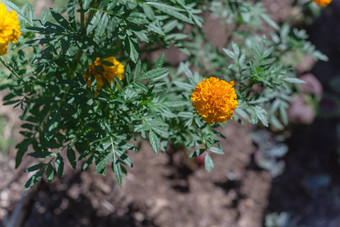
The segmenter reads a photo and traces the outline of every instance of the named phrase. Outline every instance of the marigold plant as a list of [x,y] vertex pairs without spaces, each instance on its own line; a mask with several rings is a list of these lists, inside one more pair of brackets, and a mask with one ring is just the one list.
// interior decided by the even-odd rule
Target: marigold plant
[[[219,138],[225,138],[217,128],[226,124],[232,119],[241,123],[245,121],[281,130],[288,124],[287,112],[291,98],[298,92],[294,84],[304,82],[296,78],[293,64],[285,60],[291,56],[308,54],[316,59],[326,59],[307,39],[306,33],[283,23],[281,27],[273,21],[260,2],[255,4],[240,0],[207,1],[179,0],[154,1],[102,0],[85,1],[69,0],[57,10],[43,11],[41,17],[37,18],[32,6],[28,4],[19,7],[7,0],[1,0],[10,12],[1,3],[0,8],[0,41],[1,55],[5,53],[9,41],[13,42],[13,54],[0,57],[1,69],[0,76],[7,79],[0,89],[8,89],[8,95],[4,98],[5,104],[21,109],[22,130],[23,140],[17,145],[16,168],[27,155],[36,158],[26,172],[33,172],[24,188],[30,187],[43,178],[50,182],[56,177],[62,177],[65,165],[85,169],[94,164],[96,172],[105,175],[109,165],[119,185],[127,174],[127,168],[133,166],[129,157],[138,150],[142,141],[148,141],[155,152],[166,152],[169,144],[175,148],[186,148],[190,158],[205,154],[205,168],[209,173],[214,165],[210,153],[224,154]],[[203,11],[212,14],[220,20],[218,24],[228,37],[223,46],[214,46],[203,32],[204,16]],[[163,51],[173,46],[185,55],[181,62],[177,58],[175,63],[166,58]],[[201,75],[213,75],[207,78]]]

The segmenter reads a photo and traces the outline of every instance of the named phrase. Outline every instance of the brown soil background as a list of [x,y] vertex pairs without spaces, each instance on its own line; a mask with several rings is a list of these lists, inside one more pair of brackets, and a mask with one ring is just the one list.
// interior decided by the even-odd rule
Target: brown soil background
[[[54,180],[51,185],[42,181],[24,226],[135,226],[159,226],[163,227],[178,226],[229,226],[252,227],[263,226],[265,213],[278,212],[289,212],[293,220],[300,226],[340,226],[340,219],[337,217],[340,211],[340,193],[339,166],[337,165],[335,127],[340,117],[331,118],[317,118],[313,124],[308,126],[292,126],[292,137],[287,142],[290,148],[286,158],[286,170],[281,176],[272,179],[269,173],[256,167],[252,158],[256,149],[248,135],[250,125],[243,126],[231,120],[221,132],[228,138],[222,141],[225,155],[213,155],[215,166],[213,172],[209,174],[189,160],[185,151],[172,151],[170,147],[168,152],[155,155],[148,144],[144,143],[140,151],[129,154],[134,164],[124,181],[122,190],[116,183],[112,171],[108,170],[105,177],[94,173],[94,166],[83,172],[80,167],[74,172],[66,161],[65,174],[61,180]],[[314,23],[307,28],[311,41],[324,53],[329,56],[330,61],[326,63],[317,63],[312,71],[323,84],[325,91],[329,90],[328,83],[332,76],[340,75],[340,2],[335,0]],[[33,163],[28,157],[18,170],[14,169],[15,150],[11,150],[7,156],[0,152],[0,226],[4,226],[23,194],[22,187],[29,176],[22,171]],[[0,115],[5,117],[9,129],[7,135],[17,141],[21,139],[18,133],[20,124],[16,112],[9,107],[2,106],[0,100]],[[264,4],[279,23],[291,14],[290,1],[263,0]],[[306,186],[306,179],[317,174],[327,174],[331,176],[331,185],[310,192]],[[218,46],[219,27],[214,18],[207,18],[206,31]],[[177,59],[177,52],[167,51],[167,59]],[[169,155],[173,155],[172,163]]]

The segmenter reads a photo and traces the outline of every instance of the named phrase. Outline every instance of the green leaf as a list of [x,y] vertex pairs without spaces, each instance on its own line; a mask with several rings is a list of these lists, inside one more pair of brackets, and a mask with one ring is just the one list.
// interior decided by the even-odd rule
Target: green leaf
[[211,148],[207,149],[214,153],[219,154],[224,154],[223,150],[219,149],[221,148],[213,147],[209,147]]
[[163,36],[165,36],[165,34],[162,29],[163,28],[158,27],[155,23],[151,23],[147,26],[148,28],[148,29],[154,32]]
[[103,171],[107,165],[112,159],[113,154],[110,151],[96,166],[96,173],[99,173]]
[[297,84],[301,83],[305,83],[305,81],[295,78],[287,77],[283,79],[285,81],[291,83],[297,83]]
[[82,5],[82,9],[86,10],[86,8],[87,10],[92,0],[84,0]]
[[50,140],[53,136],[54,134],[57,130],[59,124],[60,116],[60,112],[56,108],[52,110],[51,114],[48,118],[44,131],[44,135],[47,140]]
[[188,91],[193,91],[195,88],[193,85],[186,83],[178,81],[174,81],[173,84],[174,84],[180,88],[181,88]]
[[33,166],[32,166],[25,170],[25,172],[30,172],[35,171],[42,168],[46,166],[46,164],[44,163],[41,163],[37,164]]
[[68,147],[67,152],[67,157],[69,161],[69,162],[73,168],[74,169],[76,169],[76,158],[74,150],[73,151],[72,147]]
[[134,80],[138,79],[139,75],[140,75],[141,67],[141,61],[138,61],[138,62],[135,69],[134,74]]
[[149,40],[147,36],[147,32],[144,30],[140,31],[133,31],[134,34],[138,37],[140,41],[145,42],[149,42]]
[[44,174],[44,169],[41,169],[41,170],[34,174],[26,183],[23,189],[26,189],[32,186],[36,183],[41,179],[43,172]]
[[98,26],[96,26],[96,35],[97,37],[101,37],[104,33],[108,23],[109,19],[108,16],[109,18],[108,14],[103,14],[103,15],[99,21]]
[[53,166],[49,163],[46,170],[47,179],[50,184],[53,179],[54,177],[54,171]]
[[112,163],[112,168],[114,172],[115,177],[120,187],[122,187],[122,170],[121,165],[116,156],[114,154],[114,159]]
[[158,152],[160,148],[160,143],[159,139],[156,134],[152,131],[149,131],[149,140],[152,147],[155,152],[158,153]]
[[191,155],[190,153],[188,157],[191,158],[197,157],[204,153],[206,150],[204,149],[197,149],[197,150],[191,153]]
[[140,25],[148,24],[150,22],[147,19],[146,15],[142,13],[136,12],[132,12],[126,20],[135,24]]
[[152,6],[165,13],[171,16],[188,23],[193,24],[193,22],[190,18],[179,12],[185,10],[175,7],[166,4],[155,2],[147,2],[147,4]]
[[134,42],[133,43],[131,39],[127,39],[129,40],[129,54],[132,61],[136,63],[138,59],[138,55],[139,55],[137,50],[137,46]]
[[155,63],[154,67],[155,69],[160,68],[163,66],[165,58],[165,54],[163,52],[158,58]]
[[278,25],[266,14],[261,14],[262,19],[269,25],[275,29],[278,30],[280,29]]
[[88,35],[96,28],[99,23],[101,19],[101,14],[98,10],[98,12],[96,12],[90,23],[88,25],[86,29],[86,34]]
[[29,152],[29,156],[36,158],[44,158],[56,156],[56,153],[45,151],[38,151],[30,153]]
[[208,152],[206,152],[205,159],[205,168],[208,173],[212,171],[212,169],[214,166],[214,165],[213,161]]
[[183,71],[188,78],[193,78],[193,75],[191,71],[187,65],[183,63],[180,63],[180,70]]
[[63,173],[64,167],[64,162],[63,158],[59,155],[57,159],[55,161],[55,166],[58,178],[61,178]]
[[185,106],[189,104],[191,104],[191,103],[185,100],[171,100],[173,101],[168,101],[164,102],[164,106],[165,105],[169,107],[176,107]]
[[265,110],[258,106],[257,105],[254,109],[256,114],[258,118],[262,123],[265,127],[268,127],[268,122],[266,116],[267,113],[266,110]]
[[155,19],[155,15],[152,9],[149,5],[145,4],[142,4],[143,10],[145,14],[149,19],[153,21]]
[[231,51],[227,49],[223,48],[223,51],[231,58],[235,60],[237,59],[237,55]]
[[139,76],[139,80],[153,79],[159,77],[166,75],[168,75],[168,73],[167,69],[161,68],[155,68],[157,69],[153,69],[147,72],[143,75],[140,78]]
[[72,28],[67,20],[60,14],[52,9],[50,9],[51,13],[53,17],[57,22],[59,24],[64,28],[67,29],[72,30]]
[[130,159],[125,153],[121,151],[115,150],[116,154],[118,155],[120,159],[119,161],[120,161],[126,165],[130,167],[133,167],[132,161]]
[[19,168],[18,167],[20,164],[22,160],[23,156],[27,151],[29,145],[30,145],[32,141],[29,137],[28,139],[23,140],[21,143],[16,146],[16,147],[18,150],[16,156],[16,161],[15,168]]

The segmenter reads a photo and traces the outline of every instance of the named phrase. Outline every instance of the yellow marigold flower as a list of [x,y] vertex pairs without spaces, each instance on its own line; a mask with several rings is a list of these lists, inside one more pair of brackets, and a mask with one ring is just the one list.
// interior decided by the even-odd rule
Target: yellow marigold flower
[[318,5],[322,7],[326,7],[332,0],[311,0],[313,1],[318,4]]
[[207,123],[211,124],[213,123],[224,122],[228,119],[232,119],[234,112],[238,105],[237,96],[235,92],[234,85],[234,80],[229,83],[225,81],[214,77],[209,77],[211,78],[205,79],[198,84],[191,96],[191,100],[193,101],[193,105],[199,115],[200,114]]
[[[90,73],[82,75],[84,79],[88,79],[87,83],[87,87],[91,89],[91,75],[93,75],[96,81],[96,89],[99,90],[103,87],[106,81],[110,84],[111,84],[111,82],[115,83],[115,81],[114,77],[116,77],[123,81],[124,77],[124,65],[121,64],[116,58],[112,56],[113,57],[106,58],[102,60],[98,57],[96,59],[93,65],[91,62],[89,65],[89,72]],[[113,65],[110,66],[105,64],[105,62],[103,65],[103,61],[107,62]]]
[[7,47],[10,40],[12,43],[16,43],[18,40],[21,34],[20,29],[18,17],[16,12],[12,11],[8,12],[5,6],[5,5],[0,2],[0,56],[1,56],[7,53]]

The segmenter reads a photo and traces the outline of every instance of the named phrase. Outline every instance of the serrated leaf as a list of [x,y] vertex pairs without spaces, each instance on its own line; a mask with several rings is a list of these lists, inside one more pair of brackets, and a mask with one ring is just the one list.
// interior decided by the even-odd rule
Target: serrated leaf
[[53,166],[49,163],[46,170],[46,174],[48,182],[51,183],[52,179],[53,181],[54,175],[54,171]]
[[149,131],[149,138],[150,144],[155,152],[158,153],[158,152],[160,148],[160,144],[159,139],[156,134],[152,131]]
[[262,123],[265,127],[268,127],[268,122],[266,116],[264,116],[268,113],[265,110],[258,106],[257,105],[254,109],[256,114],[258,118]]
[[88,25],[86,29],[86,34],[89,35],[96,27],[99,23],[101,19],[101,14],[98,10],[98,12],[96,12],[90,23]]
[[185,74],[189,79],[194,77],[193,76],[193,75],[191,71],[187,65],[183,63],[180,63],[180,68]]
[[69,162],[73,168],[74,169],[76,169],[76,158],[74,150],[70,147],[68,147],[67,152],[67,157],[69,161]]
[[84,10],[88,8],[92,0],[84,0],[82,5],[82,9],[84,9]]
[[279,30],[279,26],[266,14],[261,14],[262,19],[269,25],[274,28],[274,29]]
[[141,62],[140,59],[136,65],[136,67],[134,73],[134,80],[138,79],[139,75],[140,75],[141,67]]
[[30,172],[35,171],[44,167],[45,167],[46,164],[44,163],[41,163],[34,165],[26,169],[25,172]]
[[155,15],[152,9],[149,5],[145,4],[142,4],[143,10],[145,14],[149,19],[153,21],[155,19]]
[[50,9],[51,13],[53,17],[57,22],[59,24],[66,29],[72,29],[72,28],[67,20],[60,14],[52,9]]
[[212,169],[214,166],[214,165],[213,161],[208,152],[206,152],[205,159],[205,168],[208,173],[212,171]]
[[204,153],[205,151],[205,149],[198,149],[194,151],[195,152],[190,153],[188,157],[191,158],[197,157]]
[[158,27],[155,23],[151,23],[147,26],[149,30],[154,32],[160,35],[165,36],[165,34],[162,29],[163,28]]
[[235,60],[236,60],[237,56],[235,55],[236,54],[231,51],[227,49],[223,48],[223,51],[231,58]]
[[122,187],[122,172],[121,165],[116,156],[114,154],[114,159],[112,163],[114,174],[117,181],[120,187]]
[[153,69],[147,72],[141,76],[140,75],[139,80],[153,79],[159,77],[163,76],[168,74],[168,73],[167,69],[161,68],[155,68],[157,69]]
[[181,20],[188,23],[193,24],[193,22],[190,18],[179,12],[184,10],[182,9],[165,4],[156,2],[147,2],[147,4],[152,6],[165,13],[171,16]]
[[178,81],[173,81],[173,85],[174,84],[180,88],[190,91],[192,91],[196,88],[191,84],[190,84]]
[[44,169],[42,169],[36,173],[28,180],[23,188],[24,189],[26,189],[32,186],[36,183],[41,179],[43,172],[44,174]]
[[221,148],[213,147],[209,147],[211,148],[207,149],[214,153],[219,154],[224,154],[223,150],[219,149]]
[[45,151],[38,151],[30,153],[28,155],[35,158],[45,158],[54,156],[55,158],[56,154],[56,153]]
[[96,27],[96,35],[97,37],[101,37],[104,33],[106,28],[107,28],[108,20],[109,22],[108,14],[104,14],[99,21],[97,26]]
[[169,107],[177,107],[184,106],[189,104],[189,102],[184,100],[171,100],[173,101],[168,101],[164,102],[164,106],[165,105]]
[[59,155],[55,161],[55,167],[58,178],[61,178],[63,173],[64,167],[64,162],[63,158]]
[[18,167],[20,164],[22,160],[23,156],[27,151],[29,145],[31,144],[32,140],[30,139],[26,139],[24,140],[19,144],[15,147],[18,149],[16,156],[16,161],[15,168],[19,168]]
[[129,55],[132,61],[136,63],[138,59],[139,54],[137,50],[136,45],[131,39],[128,39],[129,43]]
[[96,173],[99,173],[103,171],[107,165],[112,159],[113,154],[110,151],[96,166]]
[[283,79],[285,81],[291,83],[295,83],[300,84],[301,83],[305,83],[305,81],[295,78],[287,77]]
[[160,68],[163,66],[165,58],[165,54],[163,52],[158,58],[155,63],[154,67],[155,69]]

